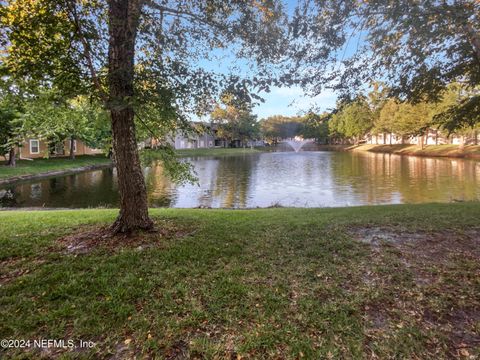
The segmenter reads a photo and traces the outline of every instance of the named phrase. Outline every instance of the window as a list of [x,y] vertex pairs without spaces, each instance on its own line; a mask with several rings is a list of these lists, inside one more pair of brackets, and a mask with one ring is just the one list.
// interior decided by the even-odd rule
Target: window
[[77,151],[77,142],[78,141],[74,140],[73,145],[73,152],[76,153]]
[[39,140],[33,139],[31,139],[29,143],[30,147],[30,154],[39,154],[40,152],[39,144]]
[[58,155],[64,155],[65,151],[65,150],[63,142],[59,142],[55,144],[55,154]]

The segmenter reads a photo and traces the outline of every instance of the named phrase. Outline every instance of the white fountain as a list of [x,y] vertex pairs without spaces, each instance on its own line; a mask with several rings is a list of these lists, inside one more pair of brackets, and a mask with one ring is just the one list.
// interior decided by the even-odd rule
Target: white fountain
[[304,145],[313,141],[312,139],[304,139],[301,137],[297,136],[293,138],[285,141],[285,142],[291,146],[295,152],[299,152]]

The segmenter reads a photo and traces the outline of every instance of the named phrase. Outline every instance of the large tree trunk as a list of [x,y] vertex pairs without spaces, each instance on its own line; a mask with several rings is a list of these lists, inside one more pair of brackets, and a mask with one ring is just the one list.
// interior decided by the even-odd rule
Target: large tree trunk
[[12,167],[16,167],[16,160],[15,147],[12,147],[9,152],[9,158],[8,165]]
[[76,137],[72,136],[70,138],[70,149],[69,156],[70,154],[70,159],[74,160],[75,158],[75,138]]
[[112,124],[113,142],[120,197],[120,212],[112,227],[113,233],[128,232],[139,229],[150,229],[154,226],[148,214],[148,207],[145,183],[140,163],[135,133],[134,112],[131,102],[134,92],[134,69],[135,41],[140,14],[141,0],[109,0],[109,79],[110,111]]

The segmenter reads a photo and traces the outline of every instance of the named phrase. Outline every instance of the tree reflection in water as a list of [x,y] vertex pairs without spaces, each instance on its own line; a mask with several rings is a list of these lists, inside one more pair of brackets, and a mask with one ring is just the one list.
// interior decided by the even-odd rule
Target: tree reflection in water
[[[480,163],[462,159],[428,158],[369,153],[303,151],[298,153],[290,152],[278,152],[216,157],[196,157],[188,159],[195,166],[200,186],[188,184],[180,186],[172,183],[165,177],[161,163],[156,163],[145,169],[149,204],[153,207],[224,207],[228,208],[265,207],[273,205],[308,207],[340,206],[397,203],[445,202],[457,200],[480,200]],[[98,207],[118,207],[116,171],[112,168],[59,177],[25,182],[0,188],[0,207],[62,207],[75,208]]]

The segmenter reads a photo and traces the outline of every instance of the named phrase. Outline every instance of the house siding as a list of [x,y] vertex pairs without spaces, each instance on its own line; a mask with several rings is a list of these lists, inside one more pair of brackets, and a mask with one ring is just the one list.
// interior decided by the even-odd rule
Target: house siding
[[[46,141],[35,138],[28,138],[24,140],[21,146],[17,148],[17,155],[21,158],[29,158],[31,159],[49,157],[55,157],[70,156],[70,140],[63,140],[64,154],[49,154],[49,147]],[[103,152],[98,149],[93,149],[88,146],[80,140],[76,140],[76,150],[75,155],[91,155],[100,154]],[[30,153],[30,140],[39,140],[39,153]]]

